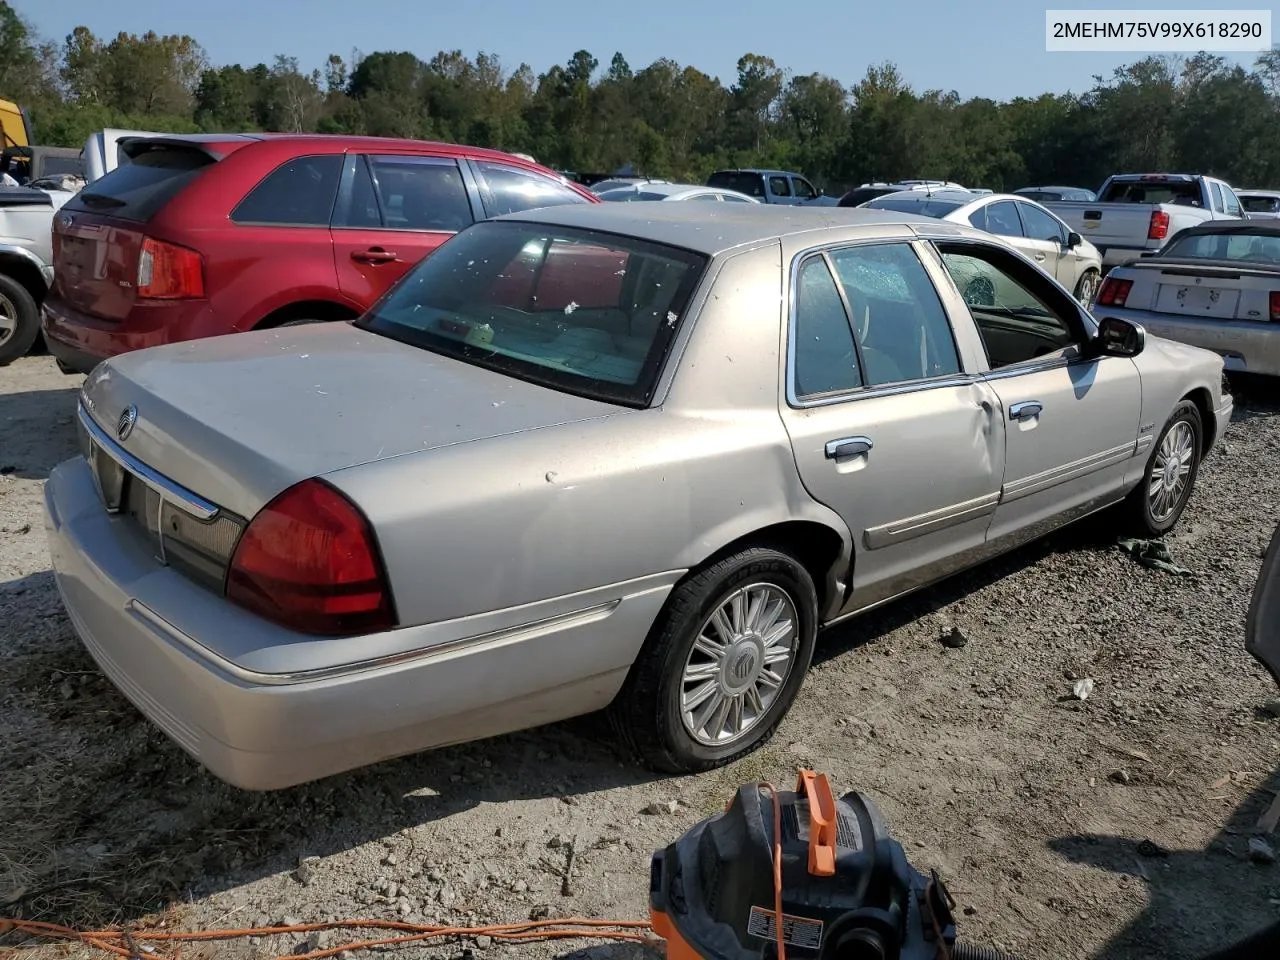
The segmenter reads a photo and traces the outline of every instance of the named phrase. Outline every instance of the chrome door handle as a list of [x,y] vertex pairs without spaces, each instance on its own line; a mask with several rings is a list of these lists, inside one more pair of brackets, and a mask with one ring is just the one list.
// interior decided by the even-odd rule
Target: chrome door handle
[[825,446],[825,456],[829,459],[837,460],[868,453],[874,446],[873,441],[867,437],[859,436],[828,441]]
[[1039,402],[1035,401],[1028,401],[1012,404],[1009,409],[1009,415],[1011,420],[1023,421],[1035,418],[1039,416],[1043,409],[1043,405]]

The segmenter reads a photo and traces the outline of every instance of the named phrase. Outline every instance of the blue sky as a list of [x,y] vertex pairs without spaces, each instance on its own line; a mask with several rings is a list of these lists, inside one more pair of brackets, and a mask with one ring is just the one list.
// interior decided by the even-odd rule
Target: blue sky
[[[1263,5],[1245,0],[1078,2],[1067,0],[803,0],[643,0],[638,4],[553,3],[542,0],[227,0],[16,0],[15,7],[46,37],[61,39],[78,24],[108,38],[121,31],[189,34],[199,41],[215,64],[270,62],[278,52],[297,56],[305,69],[321,65],[329,53],[407,49],[427,59],[440,49],[461,49],[470,56],[481,50],[497,54],[509,70],[524,60],[538,73],[586,48],[605,66],[615,51],[621,51],[635,70],[664,55],[733,83],[738,57],[747,52],[763,54],[796,73],[823,72],[849,85],[859,80],[870,63],[892,60],[916,90],[936,88],[995,99],[1090,88],[1093,74],[1109,76],[1113,68],[1139,58],[1140,54],[1046,53],[1044,38],[1044,8],[1261,9]],[[1250,65],[1252,55],[1239,55],[1238,61]]]

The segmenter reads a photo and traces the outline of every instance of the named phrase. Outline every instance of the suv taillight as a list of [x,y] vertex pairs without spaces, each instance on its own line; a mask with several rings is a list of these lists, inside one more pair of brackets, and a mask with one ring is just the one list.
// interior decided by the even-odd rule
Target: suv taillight
[[1163,211],[1157,210],[1151,213],[1149,225],[1148,240],[1163,240],[1167,236],[1170,223],[1170,219],[1169,214]]
[[196,299],[205,297],[203,255],[193,250],[148,237],[143,242],[138,264],[137,285],[137,296],[146,299]]
[[1133,282],[1127,279],[1120,279],[1109,276],[1104,280],[1096,298],[1096,304],[1100,306],[1108,306],[1123,307],[1131,290]]
[[320,635],[354,635],[390,629],[396,625],[390,593],[371,528],[362,513],[344,496],[325,482],[311,478],[282,492],[255,516],[238,542],[227,574],[226,598],[265,618],[299,632]]

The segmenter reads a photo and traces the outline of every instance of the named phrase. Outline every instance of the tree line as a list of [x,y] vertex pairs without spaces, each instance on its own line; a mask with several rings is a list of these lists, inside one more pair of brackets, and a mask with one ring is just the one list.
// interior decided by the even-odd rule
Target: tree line
[[193,37],[121,33],[107,40],[79,26],[61,42],[41,38],[6,1],[0,0],[0,96],[28,107],[38,144],[79,147],[97,129],[116,127],[173,132],[304,131],[434,139],[528,153],[549,166],[574,171],[611,171],[628,164],[649,175],[701,183],[712,169],[730,166],[765,166],[799,170],[832,192],[866,181],[928,176],[1001,191],[1031,184],[1097,185],[1112,172],[1177,171],[1213,174],[1241,187],[1280,187],[1280,48],[1261,54],[1250,70],[1211,54],[1147,57],[1094,79],[1089,91],[996,101],[937,90],[915,90],[892,63],[871,64],[851,88],[824,74],[794,74],[760,53],[744,54],[730,87],[695,67],[663,58],[636,70],[617,52],[605,67],[585,49],[538,75],[526,63],[509,70],[492,54],[442,50],[427,61],[407,51],[330,56],[322,69],[305,70],[296,57],[279,54],[271,64],[214,66]]

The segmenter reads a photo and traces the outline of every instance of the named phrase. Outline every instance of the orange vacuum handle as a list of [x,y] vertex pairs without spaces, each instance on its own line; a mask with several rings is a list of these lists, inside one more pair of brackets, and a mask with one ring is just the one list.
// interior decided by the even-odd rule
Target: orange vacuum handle
[[836,816],[834,796],[827,775],[801,769],[796,788],[797,794],[803,790],[807,798],[809,809],[809,845],[808,872],[815,876],[827,877],[835,875]]

